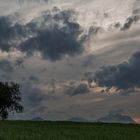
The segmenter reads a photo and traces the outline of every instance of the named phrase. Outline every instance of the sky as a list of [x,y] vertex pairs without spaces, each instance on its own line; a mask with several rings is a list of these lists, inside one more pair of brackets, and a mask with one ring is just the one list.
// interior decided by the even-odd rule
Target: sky
[[24,107],[24,112],[21,114],[11,114],[10,118],[15,119],[30,119],[36,117],[41,117],[50,120],[66,120],[73,117],[78,117],[93,121],[107,114],[111,111],[123,110],[120,113],[133,117],[136,121],[140,121],[140,112],[139,108],[140,102],[140,77],[139,73],[140,69],[140,1],[138,0],[85,0],[73,0],[75,1],[60,0],[0,0],[0,77],[1,81],[13,81],[21,85],[22,100],[22,104]]

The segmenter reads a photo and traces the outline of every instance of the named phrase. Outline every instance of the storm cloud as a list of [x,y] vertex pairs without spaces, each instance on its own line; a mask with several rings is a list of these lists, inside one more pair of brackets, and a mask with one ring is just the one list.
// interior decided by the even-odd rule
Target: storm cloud
[[46,11],[43,13],[38,17],[34,19],[25,25],[23,25],[16,23],[13,26],[12,23],[9,19],[5,17],[1,17],[0,20],[0,31],[1,29],[0,38],[0,47],[2,51],[6,51],[9,52],[11,48],[15,48],[20,51],[25,53],[29,56],[32,56],[35,52],[39,52],[41,55],[43,59],[48,59],[54,61],[59,60],[64,56],[73,56],[80,53],[84,50],[83,45],[83,44],[86,39],[86,38],[82,33],[83,31],[79,24],[74,20],[76,18],[74,18],[76,14],[73,10],[61,10],[56,7],[51,10]]
[[83,38],[79,38],[79,36],[82,32],[82,30],[79,24],[74,21],[71,21],[71,19],[74,13],[75,12],[71,10],[63,11],[58,10],[60,9],[55,8],[53,14],[50,13],[50,11],[45,12],[44,16],[42,16],[43,20],[42,26],[38,27],[37,28],[38,23],[34,22],[30,23],[29,26],[30,26],[32,31],[36,33],[36,36],[34,37],[29,38],[28,40],[22,43],[19,47],[21,51],[25,52],[29,55],[33,55],[34,52],[37,51],[41,53],[43,59],[49,59],[53,61],[61,59],[64,56],[69,55],[67,56],[72,56],[76,54],[81,53],[83,49],[82,45],[83,41]]
[[103,67],[98,70],[94,76],[93,80],[97,83],[97,85],[101,86],[102,87],[109,87],[107,88],[115,87],[119,89],[132,89],[140,86],[140,73],[139,75],[140,67],[140,52],[137,52],[130,58],[128,62],[125,62],[120,64],[116,66],[109,66]]
[[1,30],[0,35],[0,49],[3,51],[9,52],[11,50],[9,49],[16,48],[16,46],[20,43],[22,39],[26,38],[27,34],[28,36],[28,31],[26,30],[27,28],[23,25],[21,25],[17,23],[13,24],[13,22],[9,19],[11,18],[5,17],[0,17],[0,32]]

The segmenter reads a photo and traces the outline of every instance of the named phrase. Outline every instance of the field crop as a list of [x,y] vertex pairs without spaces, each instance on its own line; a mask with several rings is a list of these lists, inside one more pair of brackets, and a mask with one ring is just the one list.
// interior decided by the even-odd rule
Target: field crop
[[62,122],[44,122],[46,121],[41,122],[23,121],[1,121],[0,124],[0,140],[140,140],[140,125],[124,124],[112,124],[92,123],[82,123]]

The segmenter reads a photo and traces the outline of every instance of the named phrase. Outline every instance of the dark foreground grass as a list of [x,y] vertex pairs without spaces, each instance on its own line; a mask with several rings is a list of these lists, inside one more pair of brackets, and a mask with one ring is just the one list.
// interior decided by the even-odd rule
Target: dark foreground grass
[[4,122],[0,122],[0,140],[140,140],[140,126],[138,125],[132,125],[114,124],[110,124],[90,123],[81,123],[61,122],[29,122],[27,121],[23,122],[19,121],[15,122],[5,121]]

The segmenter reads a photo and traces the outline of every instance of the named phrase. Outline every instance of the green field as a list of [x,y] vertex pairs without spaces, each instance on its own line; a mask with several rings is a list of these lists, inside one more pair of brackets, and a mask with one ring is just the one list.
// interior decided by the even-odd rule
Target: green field
[[16,121],[18,122],[2,121],[4,122],[0,122],[0,140],[140,140],[140,126],[138,125],[131,125],[115,124],[111,124],[91,123],[82,123],[62,122],[30,122],[24,121],[26,122]]

